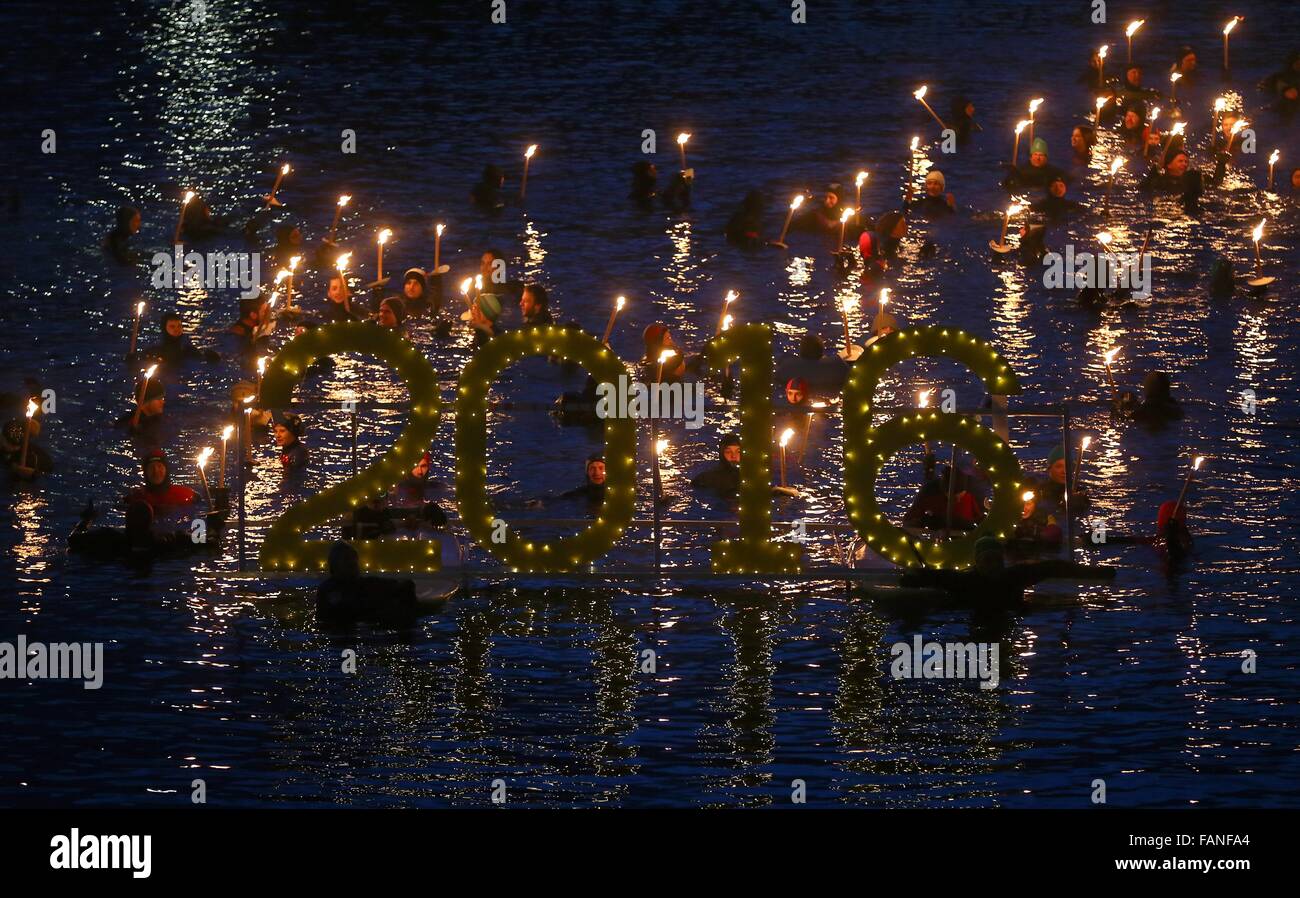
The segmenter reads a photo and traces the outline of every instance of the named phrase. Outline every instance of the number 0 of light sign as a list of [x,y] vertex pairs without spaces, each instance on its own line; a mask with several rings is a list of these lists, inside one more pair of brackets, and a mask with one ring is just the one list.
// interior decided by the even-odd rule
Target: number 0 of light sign
[[[1006,361],[986,342],[953,328],[927,327],[896,332],[879,339],[854,366],[843,391],[844,483],[848,519],[872,549],[902,565],[911,564],[918,552],[928,565],[953,568],[970,565],[976,539],[991,534],[1005,539],[1020,512],[1021,467],[1009,446],[975,417],[929,409],[872,424],[873,394],[884,372],[905,359],[944,356],[962,363],[981,379],[990,395],[1017,395],[1022,388]],[[479,545],[513,570],[542,573],[575,572],[606,554],[633,520],[635,497],[636,421],[612,416],[603,421],[607,479],[604,501],[586,530],[552,541],[533,541],[508,528],[504,539],[493,530],[497,516],[487,495],[487,406],[489,389],[502,370],[528,356],[557,357],[579,364],[599,382],[616,382],[628,369],[606,345],[580,329],[546,326],[503,332],[481,347],[462,371],[455,400],[456,496],[462,522]],[[262,569],[282,571],[324,570],[330,543],[303,538],[307,530],[347,514],[370,499],[380,498],[411,469],[435,437],[440,413],[436,371],[414,345],[395,333],[368,323],[338,323],[299,334],[266,367],[260,398],[266,408],[286,407],[309,366],[320,357],[346,353],[368,354],[393,368],[407,386],[411,402],[408,422],[388,452],[364,471],[293,506],[272,524],[259,552]],[[796,572],[802,568],[802,545],[772,540],[770,476],[772,432],[772,331],[767,324],[748,324],[725,331],[710,342],[706,355],[716,369],[739,362],[740,457],[739,538],[716,541],[711,548],[712,569],[717,573],[759,574]],[[945,543],[916,540],[886,519],[875,498],[875,482],[886,461],[905,447],[927,440],[948,442],[968,450],[993,480],[993,504],[981,524],[961,537]],[[437,571],[442,553],[436,540],[365,540],[355,544],[363,567],[373,571]]]

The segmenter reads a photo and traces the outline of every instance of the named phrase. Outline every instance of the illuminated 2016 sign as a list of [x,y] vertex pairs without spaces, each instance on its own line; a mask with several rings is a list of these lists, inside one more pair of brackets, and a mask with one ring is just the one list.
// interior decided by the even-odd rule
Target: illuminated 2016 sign
[[[981,378],[990,394],[1018,394],[1021,386],[1009,366],[988,343],[952,328],[927,327],[897,332],[879,339],[853,368],[844,391],[845,493],[848,516],[860,536],[875,550],[903,565],[912,559],[911,536],[886,520],[875,499],[875,481],[886,460],[908,445],[938,439],[965,447],[995,479],[991,511],[976,529],[946,544],[914,542],[929,565],[958,568],[970,564],[976,539],[988,534],[1004,537],[1015,524],[1022,471],[1009,446],[974,417],[929,410],[893,418],[877,427],[871,425],[871,403],[882,374],[908,358],[942,356],[960,361]],[[597,381],[615,382],[627,369],[605,344],[579,329],[542,326],[507,332],[484,344],[462,371],[456,398],[457,501],[463,524],[485,550],[515,570],[544,573],[576,571],[607,553],[633,519],[635,492],[636,423],[632,418],[606,417],[604,431],[607,480],[604,500],[590,525],[580,533],[551,542],[530,541],[499,524],[487,495],[487,394],[503,369],[527,356],[559,357],[582,365]],[[346,514],[367,500],[380,498],[411,469],[433,439],[439,418],[437,375],[425,356],[397,333],[366,323],[340,323],[308,331],[291,340],[270,363],[262,382],[262,404],[270,408],[288,406],[293,390],[315,359],[335,354],[360,352],[392,366],[407,385],[412,401],[409,421],[390,450],[369,468],[291,508],[272,525],[260,551],[264,570],[305,570],[326,568],[329,543],[303,539],[304,530]],[[706,355],[717,370],[738,361],[741,453],[738,536],[712,545],[712,569],[720,573],[764,574],[798,572],[802,562],[802,545],[772,541],[770,490],[773,368],[770,326],[751,323],[725,331],[710,342]],[[359,561],[370,571],[437,571],[442,556],[436,539],[358,542]]]

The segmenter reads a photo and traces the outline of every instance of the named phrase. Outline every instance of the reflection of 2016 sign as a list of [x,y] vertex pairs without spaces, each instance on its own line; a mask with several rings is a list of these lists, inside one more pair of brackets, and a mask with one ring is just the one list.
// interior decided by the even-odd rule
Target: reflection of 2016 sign
[[[960,361],[981,378],[990,394],[1019,394],[1018,380],[992,346],[957,330],[929,327],[894,333],[879,340],[855,366],[844,390],[845,488],[848,517],[861,537],[875,550],[901,564],[910,563],[909,535],[886,521],[875,499],[875,481],[885,461],[904,447],[930,438],[966,447],[994,480],[994,499],[989,514],[976,530],[946,544],[915,542],[928,564],[950,567],[969,565],[975,540],[986,534],[1007,535],[1019,511],[1020,465],[1008,445],[974,417],[929,410],[871,426],[871,402],[880,377],[895,364],[912,357],[945,356]],[[487,426],[485,417],[488,389],[502,370],[526,356],[554,356],[580,363],[597,381],[616,382],[625,365],[604,345],[584,331],[547,325],[503,333],[482,347],[461,372],[456,403],[457,499],[462,522],[482,547],[516,571],[572,572],[604,555],[629,525],[634,513],[636,426],[631,418],[606,417],[604,431],[607,479],[605,499],[591,525],[580,533],[551,542],[531,542],[509,530],[503,539],[493,538],[495,516],[486,491]],[[410,420],[390,451],[369,468],[291,508],[272,525],[259,553],[263,570],[325,569],[329,544],[302,539],[303,531],[347,513],[370,498],[380,498],[411,469],[436,435],[439,407],[436,371],[414,346],[397,334],[367,323],[341,323],[305,332],[286,344],[267,367],[260,395],[265,407],[284,407],[309,366],[319,357],[348,352],[370,355],[394,367],[407,385],[412,401]],[[739,361],[741,465],[739,537],[712,545],[712,569],[721,573],[785,573],[799,570],[803,546],[771,540],[770,456],[773,370],[770,327],[749,323],[722,333],[709,344],[708,356],[715,369]],[[436,571],[441,565],[437,540],[360,541],[356,546],[362,565],[369,570]]]

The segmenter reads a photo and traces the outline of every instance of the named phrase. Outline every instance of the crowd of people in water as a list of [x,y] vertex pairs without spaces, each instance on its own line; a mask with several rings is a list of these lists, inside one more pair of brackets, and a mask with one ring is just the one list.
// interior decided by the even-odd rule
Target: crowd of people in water
[[[273,195],[247,218],[223,220],[197,195],[184,205],[176,241],[188,247],[241,235],[254,246],[274,223],[273,268],[289,271],[297,294],[271,286],[241,300],[223,341],[195,341],[177,312],[165,311],[126,360],[137,374],[132,403],[115,421],[141,453],[141,484],[123,497],[125,528],[93,528],[95,508],[89,505],[70,541],[71,550],[113,560],[180,557],[203,549],[173,519],[177,510],[220,530],[228,504],[228,490],[204,488],[205,496],[172,480],[166,395],[191,366],[233,362],[241,373],[231,392],[229,424],[252,424],[231,462],[246,465],[263,434],[273,439],[286,477],[297,477],[313,463],[303,417],[256,408],[255,359],[270,356],[283,338],[337,322],[365,321],[400,334],[419,327],[440,340],[467,326],[476,348],[509,328],[559,323],[544,284],[505,277],[507,256],[493,247],[482,252],[476,273],[454,283],[447,267],[408,267],[399,278],[356,288],[340,258],[346,251],[329,236],[310,247],[300,226],[283,216]],[[1183,131],[1158,125],[1157,104],[1172,122],[1192,113],[1146,83],[1147,68],[1133,61],[1113,73],[1096,54],[1080,80],[1099,94],[1096,107],[1071,133],[1066,165],[1055,165],[1045,137],[1029,140],[1027,163],[1003,164],[1001,183],[1010,192],[1034,195],[1019,226],[1021,258],[1036,262],[1047,250],[1052,232],[1089,211],[1070,191],[1089,168],[1102,129],[1117,131],[1132,162],[1145,165],[1141,190],[1178,197],[1189,217],[1200,213],[1205,197],[1239,161],[1241,110],[1215,109],[1208,159],[1197,165]],[[917,222],[937,223],[965,211],[944,173],[933,167],[919,179],[923,192],[916,197],[910,176],[902,204],[872,217],[858,210],[845,214],[851,191],[835,182],[785,222],[789,229],[826,235],[843,276],[860,278],[863,297],[874,294],[902,264],[898,246]],[[974,568],[964,573],[915,571],[910,582],[1015,595],[1037,577],[1060,575],[1059,566],[1022,567],[1002,560],[1052,551],[1063,543],[1066,519],[1087,516],[1092,501],[1085,488],[1072,484],[1072,447],[1057,446],[1044,459],[1025,500],[1022,517],[1012,540],[981,539]],[[920,487],[902,522],[918,532],[961,532],[978,528],[991,502],[991,481],[971,457],[944,466],[927,450]],[[829,350],[819,334],[806,333],[794,354],[778,360],[778,421],[797,424],[839,396],[856,356]],[[351,539],[374,539],[401,527],[444,526],[448,519],[428,452],[387,497],[358,508],[341,533]],[[51,474],[57,463],[42,441],[42,387],[30,377],[21,391],[3,398],[13,413],[0,429],[3,460],[16,477],[29,480]],[[646,382],[673,384],[710,380],[728,393],[729,372],[710,370],[703,353],[680,347],[667,323],[646,326],[636,375]],[[1113,412],[1119,418],[1158,428],[1184,416],[1167,373],[1150,370],[1139,394],[1117,391]],[[676,171],[661,188],[657,166],[644,160],[632,166],[629,201],[641,208],[680,213],[690,209],[694,171]],[[586,458],[572,488],[525,501],[530,508],[573,506],[594,514],[605,498],[606,460],[597,453]],[[718,440],[716,461],[689,478],[693,490],[732,501],[740,490],[740,439],[728,433]],[[775,242],[765,196],[752,190],[725,223],[726,240],[739,248],[758,248]],[[143,212],[123,206],[103,246],[115,265],[141,268],[147,257],[135,244]],[[1192,547],[1185,500],[1160,505],[1151,539],[1173,557],[1184,557]],[[1277,114],[1289,118],[1300,106],[1300,52],[1258,87]],[[507,206],[506,172],[489,163],[467,200],[487,215]],[[561,396],[555,411],[563,424],[592,425],[595,384],[590,377],[584,389]],[[961,95],[952,101],[948,123],[960,143],[980,129],[973,102]],[[864,343],[883,339],[906,326],[881,302]],[[1185,88],[1201,76],[1195,51],[1184,46],[1171,66]],[[1085,286],[1078,301],[1095,308],[1122,297],[1123,292]],[[338,550],[336,576],[356,579],[355,553]],[[1300,168],[1294,168],[1274,190],[1300,200]],[[1230,263],[1216,260],[1216,277],[1226,265],[1227,291],[1234,285]],[[334,363],[324,357],[313,367],[327,371]]]

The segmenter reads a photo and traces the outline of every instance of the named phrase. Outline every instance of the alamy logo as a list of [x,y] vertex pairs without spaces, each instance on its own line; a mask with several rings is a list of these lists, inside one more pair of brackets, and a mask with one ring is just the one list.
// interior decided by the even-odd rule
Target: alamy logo
[[891,674],[896,679],[979,679],[981,689],[995,689],[999,682],[999,643],[922,643],[922,638],[918,633],[911,644],[904,642],[895,643],[891,649]]
[[80,835],[78,828],[73,828],[69,835],[56,835],[51,840],[50,867],[57,870],[98,869],[131,869],[133,878],[140,879],[148,878],[151,873],[151,836],[103,835]]
[[260,294],[260,253],[184,252],[182,244],[175,244],[173,255],[163,252],[155,253],[151,259],[152,266],[151,285],[158,289],[174,289],[202,287],[210,290],[239,287],[241,298],[252,299]]
[[1043,284],[1049,289],[1080,289],[1086,287],[1105,289],[1123,288],[1132,290],[1137,297],[1144,298],[1150,296],[1151,256],[1140,253],[1121,254],[1113,253],[1096,254],[1085,252],[1076,254],[1072,244],[1066,244],[1064,254],[1051,252],[1044,255],[1042,261],[1045,269]]
[[663,383],[647,384],[629,379],[626,375],[621,375],[617,383],[603,382],[597,386],[598,399],[595,412],[600,419],[615,418],[685,419],[687,429],[699,429],[704,425],[704,384]]
[[86,690],[98,690],[103,684],[103,643],[29,643],[24,634],[19,634],[14,643],[0,642],[0,679],[81,679]]

